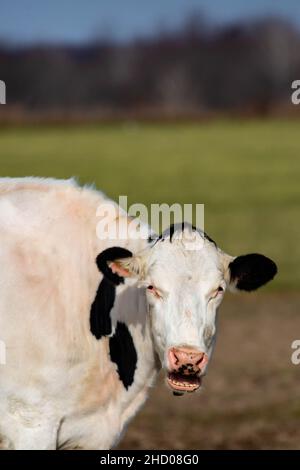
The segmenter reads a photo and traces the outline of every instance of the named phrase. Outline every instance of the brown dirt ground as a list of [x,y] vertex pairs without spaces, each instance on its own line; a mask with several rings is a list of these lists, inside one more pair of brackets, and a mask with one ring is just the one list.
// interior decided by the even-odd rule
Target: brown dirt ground
[[259,293],[228,295],[220,309],[217,346],[208,373],[200,393],[177,397],[173,396],[164,383],[163,374],[149,395],[147,403],[130,424],[117,449],[300,449],[300,366],[293,365],[291,361],[291,343],[296,339],[300,339],[300,294],[292,293]]

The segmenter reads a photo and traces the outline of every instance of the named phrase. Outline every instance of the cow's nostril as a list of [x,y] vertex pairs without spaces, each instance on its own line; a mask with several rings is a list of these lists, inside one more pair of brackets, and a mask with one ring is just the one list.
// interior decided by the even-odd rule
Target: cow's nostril
[[198,373],[205,366],[206,360],[205,361],[206,355],[204,352],[200,352],[188,350],[184,348],[171,348],[169,351],[169,364],[170,370],[176,371],[183,375],[193,375]]
[[180,360],[180,358],[178,354],[176,354],[175,349],[170,349],[168,354],[169,358],[169,364],[171,369],[176,369],[182,366],[182,364]]
[[173,350],[173,355],[175,362],[174,360],[175,364],[176,365],[177,365],[179,361],[179,359],[175,352]]
[[203,362],[205,354],[204,356],[204,353],[199,357],[198,358],[196,361],[196,364],[197,366],[201,364]]

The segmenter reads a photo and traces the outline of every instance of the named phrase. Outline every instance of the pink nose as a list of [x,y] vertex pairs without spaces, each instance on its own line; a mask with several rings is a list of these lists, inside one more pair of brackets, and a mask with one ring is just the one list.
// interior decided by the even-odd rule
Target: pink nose
[[173,372],[177,372],[186,375],[192,375],[196,374],[201,371],[208,361],[208,357],[204,352],[200,352],[194,349],[190,348],[171,348],[168,353],[169,365],[170,368]]

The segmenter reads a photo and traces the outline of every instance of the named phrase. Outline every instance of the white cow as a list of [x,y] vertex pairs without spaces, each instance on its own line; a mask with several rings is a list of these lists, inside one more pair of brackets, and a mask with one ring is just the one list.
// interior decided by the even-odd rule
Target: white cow
[[[78,187],[74,181],[41,180],[36,178],[16,179],[3,178],[0,182],[0,339],[6,345],[6,365],[0,364],[0,431],[2,448],[27,449],[81,448],[90,449],[108,449],[115,445],[126,425],[145,401],[148,391],[161,367],[166,370],[168,387],[176,394],[194,391],[199,388],[213,349],[216,329],[216,312],[228,285],[245,290],[253,290],[273,278],[276,272],[276,265],[265,256],[254,254],[234,258],[225,254],[201,231],[174,228],[168,233],[150,242],[143,239],[101,240],[96,236],[97,210],[103,204],[115,205],[94,189]],[[120,212],[113,223],[129,225],[129,218]]]

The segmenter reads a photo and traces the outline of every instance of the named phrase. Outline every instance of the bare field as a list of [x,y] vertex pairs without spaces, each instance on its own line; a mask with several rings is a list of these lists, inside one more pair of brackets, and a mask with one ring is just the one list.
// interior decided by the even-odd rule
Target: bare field
[[300,294],[259,292],[254,294],[228,295],[220,309],[218,337],[216,348],[202,391],[198,394],[193,394],[181,397],[174,397],[164,383],[163,373],[153,390],[145,406],[130,424],[117,449],[300,449],[300,367],[291,363],[291,344],[294,339],[300,339]]

